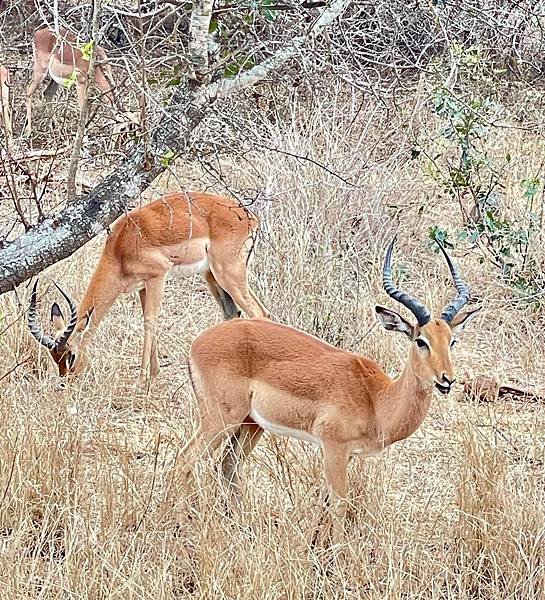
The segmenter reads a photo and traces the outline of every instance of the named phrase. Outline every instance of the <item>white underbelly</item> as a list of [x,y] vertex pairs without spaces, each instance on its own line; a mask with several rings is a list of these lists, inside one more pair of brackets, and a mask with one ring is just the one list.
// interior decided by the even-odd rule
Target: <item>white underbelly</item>
[[322,447],[322,443],[320,439],[305,431],[287,427],[273,423],[263,417],[252,407],[250,411],[250,416],[259,426],[265,430],[275,434],[289,437],[313,443],[321,447]]
[[209,270],[209,265],[208,258],[207,256],[201,260],[197,262],[185,264],[177,264],[172,266],[168,273],[168,278],[181,277],[188,277],[195,274],[200,274],[208,270]]
[[[56,73],[50,68],[49,71],[50,77],[58,84],[62,86],[67,86],[71,83],[69,82],[75,83],[75,78],[72,82],[72,80],[70,76],[67,78],[60,76]],[[70,75],[74,72],[72,70],[72,72]]]
[[384,449],[374,449],[362,448],[358,448],[351,451],[351,456],[361,456],[367,458],[371,457],[375,457],[381,454],[383,450]]

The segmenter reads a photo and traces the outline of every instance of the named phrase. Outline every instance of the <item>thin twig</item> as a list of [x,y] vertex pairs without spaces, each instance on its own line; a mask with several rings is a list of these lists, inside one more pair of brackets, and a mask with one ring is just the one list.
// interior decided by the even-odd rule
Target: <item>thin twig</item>
[[256,146],[275,152],[301,160],[309,162],[322,169],[328,173],[342,181],[351,187],[358,189],[364,189],[358,185],[353,183],[327,167],[322,163],[310,157],[300,155],[283,150],[260,143],[254,142]]
[[[15,465],[16,460],[18,453],[15,449],[12,461],[8,478],[8,480],[5,487],[4,492],[0,501],[0,505],[3,505],[7,495],[10,486],[12,481]],[[19,440],[20,435],[20,431],[18,431],[15,441],[14,448],[16,448]]]
[[0,381],[1,381],[6,378],[11,374],[18,368],[29,361],[29,357],[26,357],[21,361],[16,364],[10,369],[0,377]]

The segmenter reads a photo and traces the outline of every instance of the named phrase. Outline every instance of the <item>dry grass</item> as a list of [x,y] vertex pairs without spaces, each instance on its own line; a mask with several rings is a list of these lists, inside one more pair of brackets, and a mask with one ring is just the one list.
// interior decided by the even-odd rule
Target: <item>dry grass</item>
[[[200,279],[170,281],[160,322],[160,350],[164,369],[148,395],[134,387],[143,335],[137,297],[121,298],[104,321],[91,348],[92,370],[63,389],[49,359],[33,345],[14,297],[1,299],[0,375],[28,356],[28,361],[0,382],[0,592],[3,598],[237,598],[241,599],[362,598],[541,599],[545,589],[545,420],[542,406],[504,403],[481,406],[463,401],[461,386],[448,398],[436,398],[421,430],[377,459],[352,461],[350,476],[350,506],[345,546],[338,552],[308,545],[318,519],[321,466],[318,452],[304,443],[266,436],[244,470],[245,501],[242,513],[226,518],[212,460],[201,461],[194,490],[181,490],[173,469],[178,449],[195,427],[196,417],[184,360],[192,340],[221,316]],[[224,163],[224,174],[234,188],[261,187],[266,191],[255,207],[262,217],[264,234],[252,270],[253,284],[277,319],[313,332],[328,341],[378,359],[389,373],[399,371],[407,351],[406,341],[377,327],[372,309],[376,302],[391,304],[380,288],[380,265],[386,241],[399,228],[398,265],[403,268],[406,285],[436,309],[452,294],[444,263],[425,246],[426,229],[432,224],[451,225],[460,217],[447,201],[439,201],[419,165],[409,161],[395,119],[366,106],[353,123],[355,109],[333,97],[308,114],[294,106],[292,123],[281,130],[265,122],[258,124],[282,150],[312,156],[360,187],[354,188],[311,163],[273,153],[253,152],[250,161]],[[484,309],[454,353],[460,378],[479,374],[543,390],[544,311],[518,303],[490,266],[471,255],[457,257]],[[521,178],[539,169],[542,150],[512,133],[494,142],[509,147],[516,160],[507,180],[507,197],[513,206]],[[80,299],[101,245],[98,241],[49,271]],[[165,180],[157,186],[164,190],[184,186],[202,188],[210,183],[197,167],[181,167],[176,180]],[[542,238],[533,250],[544,263]]]

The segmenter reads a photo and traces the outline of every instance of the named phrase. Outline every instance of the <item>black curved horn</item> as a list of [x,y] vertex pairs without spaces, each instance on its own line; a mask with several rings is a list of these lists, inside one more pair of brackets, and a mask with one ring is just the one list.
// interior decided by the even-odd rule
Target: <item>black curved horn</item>
[[392,254],[396,239],[395,237],[390,244],[386,253],[383,270],[383,282],[384,288],[388,295],[409,309],[417,319],[418,325],[422,326],[430,321],[431,316],[426,306],[408,294],[397,289],[393,283],[391,269]]
[[457,297],[443,309],[440,318],[449,323],[454,317],[469,300],[470,296],[470,289],[466,282],[462,278],[457,268],[453,263],[450,257],[441,243],[437,239],[436,241],[446,260],[458,293]]
[[57,283],[53,281],[54,284],[63,296],[67,302],[69,306],[70,310],[70,317],[69,321],[62,334],[57,338],[56,343],[56,349],[61,352],[65,350],[67,342],[74,330],[77,323],[78,318],[77,311],[77,307],[73,301]]
[[37,323],[37,317],[36,313],[37,303],[37,289],[39,280],[36,279],[31,296],[27,317],[29,329],[31,333],[40,344],[44,345],[47,349],[52,350],[56,347],[56,342],[53,338],[43,333]]

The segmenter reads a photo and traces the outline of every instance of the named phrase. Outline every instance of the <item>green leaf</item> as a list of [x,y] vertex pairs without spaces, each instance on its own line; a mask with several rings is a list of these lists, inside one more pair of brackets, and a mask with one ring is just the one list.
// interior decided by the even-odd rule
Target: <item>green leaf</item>
[[444,247],[449,248],[454,248],[454,246],[448,239],[448,232],[445,230],[437,226],[431,226],[428,231],[428,235],[431,240],[441,243]]
[[88,62],[91,58],[93,52],[94,44],[94,40],[90,40],[90,41],[86,43],[79,47],[80,51],[81,51],[83,59]]
[[217,20],[218,19],[212,18],[209,25],[209,33],[212,34],[218,31],[219,29],[219,25]]
[[181,77],[173,77],[166,81],[165,86],[166,87],[170,87],[179,85],[181,81]]
[[224,76],[227,78],[234,78],[240,73],[251,68],[255,65],[255,59],[252,57],[246,57],[242,56],[227,64],[224,70]]
[[521,184],[524,189],[524,198],[530,199],[534,197],[538,192],[541,184],[541,180],[537,177],[533,177],[529,178],[526,178],[522,180]]
[[167,167],[168,167],[170,163],[175,156],[175,153],[171,150],[169,150],[162,156],[161,161],[162,166]]
[[263,15],[266,20],[270,22],[272,22],[276,21],[277,17],[277,11],[275,10],[271,10],[266,7],[268,7],[274,4],[273,0],[262,0],[262,5]]
[[76,83],[77,79],[77,72],[75,68],[71,73],[70,77],[63,80],[62,85],[68,89],[72,88],[72,86]]

